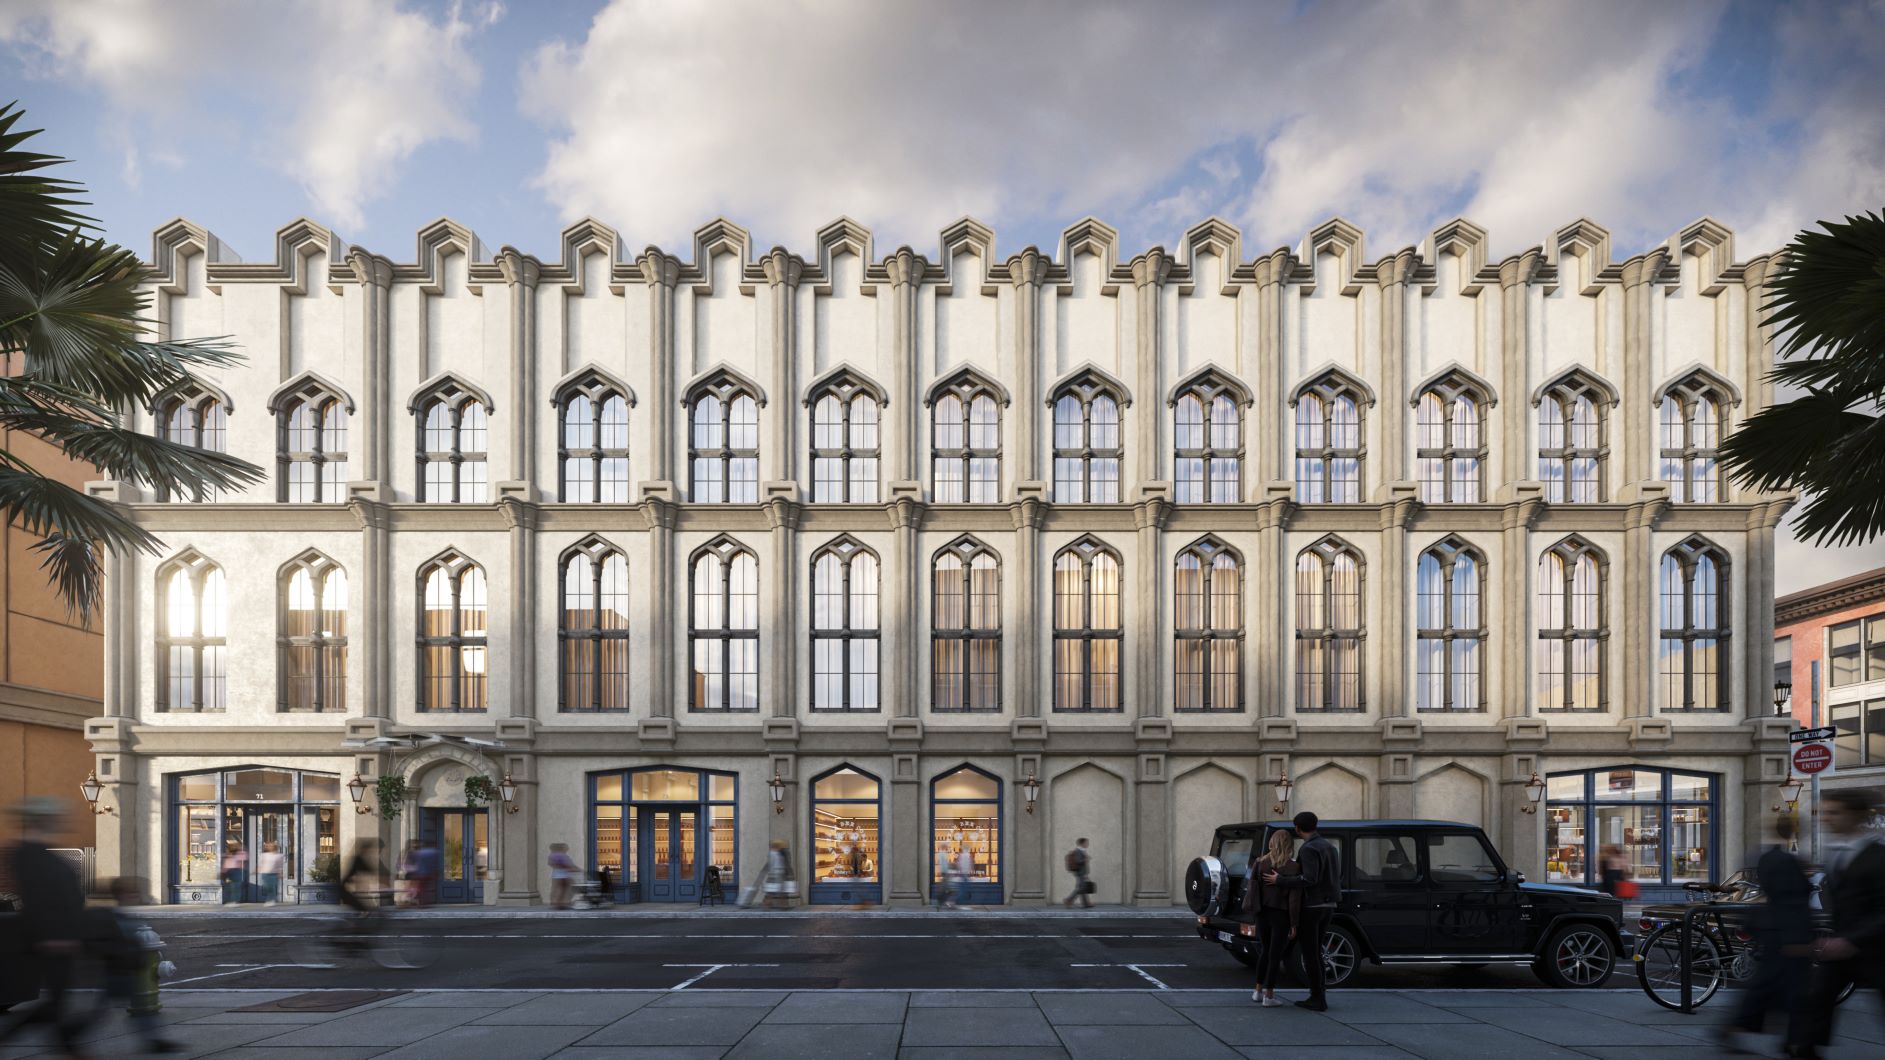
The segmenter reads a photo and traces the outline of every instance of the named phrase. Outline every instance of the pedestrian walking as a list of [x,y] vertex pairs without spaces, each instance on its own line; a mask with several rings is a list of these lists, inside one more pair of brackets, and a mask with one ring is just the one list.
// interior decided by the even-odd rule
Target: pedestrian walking
[[1071,908],[1077,898],[1082,904],[1083,908],[1092,908],[1091,894],[1094,888],[1090,880],[1090,868],[1091,862],[1088,837],[1078,839],[1076,845],[1066,856],[1066,868],[1074,877],[1074,888],[1062,904]]
[[[1810,946],[1812,939],[1812,915],[1809,906],[1813,889],[1802,860],[1790,849],[1795,829],[1793,818],[1784,814],[1773,822],[1778,843],[1763,852],[1755,869],[1763,900],[1752,922],[1759,962],[1730,1022],[1718,1031],[1718,1042],[1730,1053],[1748,1052],[1742,1034],[1762,1034],[1768,1013],[1778,1009],[1797,1021],[1802,1010],[1796,997],[1811,975]],[[1787,1027],[1787,1041],[1798,1037],[1799,1028]]]
[[275,842],[265,842],[262,852],[257,856],[256,866],[262,899],[265,905],[273,906],[278,902],[285,858]]
[[150,926],[133,915],[130,910],[143,903],[144,881],[134,877],[119,877],[109,886],[116,907],[99,907],[87,911],[94,920],[87,942],[101,964],[105,988],[98,1015],[102,1018],[110,1004],[123,1004],[146,1053],[166,1053],[180,1051],[181,1045],[161,1037],[157,1023],[159,980],[168,974],[169,963],[162,960],[164,942]]
[[551,845],[548,860],[551,877],[551,905],[557,909],[568,909],[570,905],[570,893],[573,880],[580,870],[568,852],[567,844],[555,843]]
[[442,866],[442,854],[436,842],[423,836],[416,844],[413,853],[413,860],[415,867],[415,884],[412,888],[414,905],[425,908],[437,899],[437,888]]
[[1295,815],[1293,823],[1296,836],[1304,841],[1295,854],[1302,870],[1298,874],[1285,877],[1276,869],[1266,869],[1260,876],[1262,883],[1302,892],[1302,908],[1298,925],[1298,939],[1310,993],[1308,998],[1295,1002],[1296,1006],[1316,1011],[1326,1011],[1326,969],[1322,951],[1322,941],[1339,898],[1341,869],[1339,851],[1318,834],[1319,820],[1314,812],[1304,811]]
[[941,851],[942,859],[939,869],[940,878],[933,886],[932,896],[935,907],[939,909],[955,909],[955,898],[959,888],[957,877],[955,852],[946,850]]
[[958,850],[956,857],[955,873],[957,882],[957,891],[953,905],[958,907],[969,904],[969,887],[976,874],[974,854],[965,842]]
[[337,893],[341,903],[357,913],[366,914],[376,909],[389,887],[388,870],[383,858],[383,844],[378,838],[358,839],[350,864],[338,883]]
[[82,952],[84,900],[76,871],[51,850],[63,827],[63,811],[58,801],[40,797],[26,800],[18,809],[20,838],[11,851],[12,877],[22,918],[24,952],[7,957],[33,969],[45,993],[38,1002],[9,1015],[0,1026],[0,1043],[28,1025],[45,1024],[51,1027],[65,1053],[77,1056],[81,1022],[66,1008],[76,963]]
[[797,887],[787,846],[782,840],[775,840],[770,843],[765,880],[763,887],[765,907],[769,909],[786,908],[796,896]]
[[1849,788],[1826,792],[1821,807],[1821,821],[1833,835],[1825,856],[1826,878],[1820,895],[1831,916],[1831,935],[1818,941],[1813,950],[1818,962],[1802,1011],[1790,1021],[1791,1034],[1788,1056],[1815,1057],[1818,1047],[1829,1043],[1839,995],[1849,982],[1885,992],[1885,843],[1869,823],[1879,801],[1877,791]]
[[[1275,986],[1284,956],[1293,946],[1300,928],[1303,898],[1302,889],[1280,887],[1281,879],[1301,875],[1301,865],[1296,859],[1293,833],[1280,827],[1271,834],[1265,852],[1250,863],[1243,899],[1243,911],[1254,916],[1259,936],[1259,979],[1251,997],[1263,1007],[1277,1007],[1283,1003],[1276,997]],[[1275,872],[1279,884],[1265,884],[1262,877],[1266,872]]]
[[248,859],[246,850],[238,839],[227,839],[221,862],[221,877],[224,904],[235,904],[245,901],[246,872]]

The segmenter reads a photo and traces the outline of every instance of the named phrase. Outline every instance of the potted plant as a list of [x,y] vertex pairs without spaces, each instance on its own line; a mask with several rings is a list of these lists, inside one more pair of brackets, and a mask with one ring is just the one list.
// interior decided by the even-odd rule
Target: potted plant
[[466,777],[463,783],[464,798],[466,807],[474,809],[490,804],[495,798],[495,785],[489,777],[480,773],[474,773]]
[[377,812],[385,820],[390,821],[396,819],[403,808],[403,803],[411,792],[403,776],[395,775],[380,776],[375,783],[375,793],[377,801]]
[[340,873],[339,856],[333,852],[315,857],[309,865],[305,880],[298,889],[298,901],[303,904],[330,904],[338,900],[338,881]]

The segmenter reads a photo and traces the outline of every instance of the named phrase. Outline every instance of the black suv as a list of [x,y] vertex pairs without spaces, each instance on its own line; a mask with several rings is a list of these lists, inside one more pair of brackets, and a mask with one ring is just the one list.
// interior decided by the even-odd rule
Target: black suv
[[[1341,895],[1322,948],[1330,986],[1349,980],[1363,958],[1378,964],[1482,966],[1488,964],[1528,964],[1547,985],[1565,988],[1602,987],[1632,940],[1622,927],[1622,903],[1610,896],[1582,888],[1526,882],[1522,875],[1507,868],[1479,827],[1440,820],[1322,821],[1319,833],[1339,848],[1343,875]],[[1272,831],[1293,827],[1286,821],[1223,825],[1216,830],[1211,855],[1193,860],[1185,875],[1186,898],[1202,938],[1223,944],[1239,961],[1255,966],[1259,950],[1253,918],[1241,911],[1250,861],[1261,854]]]

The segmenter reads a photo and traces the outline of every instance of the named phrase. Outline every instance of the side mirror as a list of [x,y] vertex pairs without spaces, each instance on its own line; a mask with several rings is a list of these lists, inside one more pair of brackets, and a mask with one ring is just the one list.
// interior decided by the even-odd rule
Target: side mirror
[[1515,882],[1522,883],[1526,882],[1526,875],[1522,872],[1514,872],[1513,875]]

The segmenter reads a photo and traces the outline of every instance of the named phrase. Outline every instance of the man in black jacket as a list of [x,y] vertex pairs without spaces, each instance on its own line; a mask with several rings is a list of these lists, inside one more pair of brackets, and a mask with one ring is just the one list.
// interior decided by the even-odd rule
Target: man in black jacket
[[[1775,820],[1776,844],[1768,848],[1758,860],[1756,875],[1763,901],[1753,920],[1759,958],[1755,974],[1744,993],[1732,1021],[1721,1029],[1719,1040],[1728,1051],[1738,1053],[1746,1050],[1740,1034],[1761,1034],[1769,1011],[1779,1009],[1798,1022],[1803,1012],[1797,996],[1810,977],[1810,946],[1813,931],[1810,904],[1813,889],[1801,859],[1790,849],[1795,830],[1793,818],[1784,814]],[[1789,1041],[1800,1032],[1789,1026]]]
[[1870,789],[1839,789],[1826,793],[1821,809],[1822,823],[1834,834],[1824,854],[1826,874],[1821,897],[1831,916],[1831,936],[1820,941],[1815,952],[1819,961],[1802,1018],[1793,1019],[1789,1056],[1815,1057],[1815,1046],[1828,1044],[1839,993],[1849,981],[1885,991],[1885,841],[1869,826],[1879,795]]
[[1264,871],[1263,883],[1287,889],[1302,889],[1304,893],[1298,937],[1311,995],[1295,1004],[1314,1011],[1327,1011],[1325,973],[1321,942],[1340,896],[1341,858],[1335,846],[1318,835],[1319,819],[1313,812],[1302,811],[1293,820],[1296,834],[1304,841],[1295,855],[1302,869],[1301,875],[1281,877],[1275,870]]
[[82,952],[84,898],[75,870],[51,850],[61,828],[62,813],[57,801],[34,797],[19,808],[21,838],[11,853],[14,879],[20,900],[26,952],[20,957],[36,966],[46,996],[38,1003],[0,1025],[0,1041],[4,1041],[21,1028],[34,1023],[50,1023],[67,1055],[77,1055],[80,1024],[67,1010],[66,1001],[76,962]]

